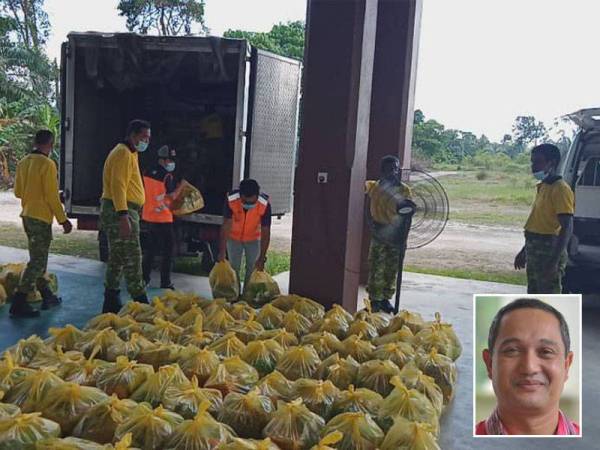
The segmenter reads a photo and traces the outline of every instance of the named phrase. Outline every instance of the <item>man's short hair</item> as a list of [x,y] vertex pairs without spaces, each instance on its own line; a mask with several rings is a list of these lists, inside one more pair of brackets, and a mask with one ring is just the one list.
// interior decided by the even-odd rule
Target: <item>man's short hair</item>
[[138,134],[143,130],[152,128],[149,121],[139,119],[135,119],[130,122],[129,123],[126,130],[126,138],[128,138],[133,134]]
[[252,179],[246,179],[241,182],[239,187],[240,195],[246,197],[258,196],[260,192],[260,187],[256,180]]
[[380,166],[381,173],[385,175],[391,174],[395,168],[399,166],[400,162],[399,158],[393,155],[386,155],[381,159]]
[[44,129],[36,132],[34,139],[34,144],[37,145],[46,145],[50,143],[51,143],[54,138],[54,135],[50,130]]
[[522,298],[513,301],[500,309],[495,316],[490,326],[488,338],[488,350],[492,353],[499,333],[500,326],[502,318],[509,312],[520,309],[528,308],[541,310],[553,314],[559,322],[561,337],[565,347],[565,356],[570,352],[570,337],[568,325],[562,314],[552,306],[538,299]]
[[542,144],[535,146],[532,150],[532,154],[537,153],[542,154],[547,161],[554,162],[557,167],[560,162],[561,158],[561,154],[559,149],[556,145],[552,144],[544,143],[546,144]]

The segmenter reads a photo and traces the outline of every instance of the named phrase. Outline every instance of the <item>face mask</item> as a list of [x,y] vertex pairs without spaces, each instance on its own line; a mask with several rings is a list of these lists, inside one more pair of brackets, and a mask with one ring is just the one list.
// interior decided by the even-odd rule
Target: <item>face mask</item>
[[148,147],[148,142],[144,141],[140,141],[136,146],[136,150],[141,153],[146,151]]
[[543,171],[538,171],[533,173],[534,178],[535,178],[540,181],[541,181],[546,178],[547,175],[545,171],[541,170]]
[[247,203],[243,203],[243,206],[244,210],[250,210],[256,207],[256,206],[255,202],[254,204]]
[[170,162],[165,165],[165,170],[168,172],[173,172],[175,169],[175,164],[174,162]]

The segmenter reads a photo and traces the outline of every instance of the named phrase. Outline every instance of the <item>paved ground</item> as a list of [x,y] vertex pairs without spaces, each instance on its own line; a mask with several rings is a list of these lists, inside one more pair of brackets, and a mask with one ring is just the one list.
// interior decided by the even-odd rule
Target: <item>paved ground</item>
[[[472,437],[472,366],[473,360],[472,341],[472,293],[523,293],[523,287],[408,273],[405,277],[402,299],[402,307],[419,312],[430,319],[436,311],[440,311],[444,319],[454,324],[465,350],[458,361],[459,379],[455,398],[443,416],[440,443],[443,450],[482,449],[502,449],[508,447],[500,441],[491,439],[475,441]],[[65,305],[50,312],[46,312],[38,320],[10,320],[6,306],[0,309],[0,349],[12,344],[20,338],[35,333],[44,335],[49,327],[72,323],[80,327],[90,318],[100,312],[102,297],[102,278],[105,266],[97,261],[54,255],[50,259],[50,270],[58,274]],[[586,309],[583,316],[584,377],[584,438],[566,443],[562,440],[517,440],[519,447],[525,449],[585,449],[598,448],[593,439],[600,439],[600,423],[593,411],[600,402],[600,359],[598,353],[600,309]],[[182,290],[192,290],[204,296],[211,296],[207,278],[175,274],[174,282]],[[26,261],[26,252],[6,247],[0,247],[0,262]],[[276,277],[282,289],[286,291],[289,274],[285,273]],[[154,295],[161,291],[153,288],[150,293]],[[365,292],[361,291],[358,299],[364,298]]]

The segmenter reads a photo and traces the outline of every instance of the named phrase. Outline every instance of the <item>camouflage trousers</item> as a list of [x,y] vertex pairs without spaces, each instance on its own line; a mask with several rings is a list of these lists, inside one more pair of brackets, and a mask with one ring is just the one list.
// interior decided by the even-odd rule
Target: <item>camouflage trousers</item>
[[128,204],[128,212],[132,230],[130,238],[122,239],[119,235],[119,215],[115,210],[112,201],[104,199],[101,206],[100,221],[101,228],[105,233],[108,239],[109,257],[106,270],[105,281],[106,289],[116,290],[120,288],[121,278],[125,278],[128,292],[133,299],[146,293],[142,273],[140,237],[140,212],[141,208],[133,204]]
[[18,288],[19,292],[28,294],[36,289],[41,290],[49,287],[48,281],[44,278],[47,268],[49,250],[52,239],[52,229],[51,224],[35,219],[27,217],[22,218],[24,228],[28,241],[28,247],[30,259],[26,267],[21,276]]
[[400,255],[400,249],[380,242],[372,238],[371,240],[369,254],[369,273],[367,291],[371,300],[374,301],[389,300],[395,295],[396,285]]
[[526,250],[527,258],[526,269],[529,294],[560,294],[562,291],[562,279],[565,273],[567,258],[566,251],[560,256],[558,270],[548,277],[544,275],[544,267],[552,256],[554,249],[555,238],[549,236],[533,235],[530,233],[526,233]]

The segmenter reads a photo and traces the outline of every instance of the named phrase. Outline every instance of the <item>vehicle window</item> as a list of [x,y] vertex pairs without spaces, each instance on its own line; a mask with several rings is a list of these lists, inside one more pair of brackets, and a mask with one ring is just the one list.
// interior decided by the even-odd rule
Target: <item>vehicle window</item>
[[580,176],[579,175],[578,185],[583,186],[600,186],[600,157],[593,157],[585,161],[583,170]]

